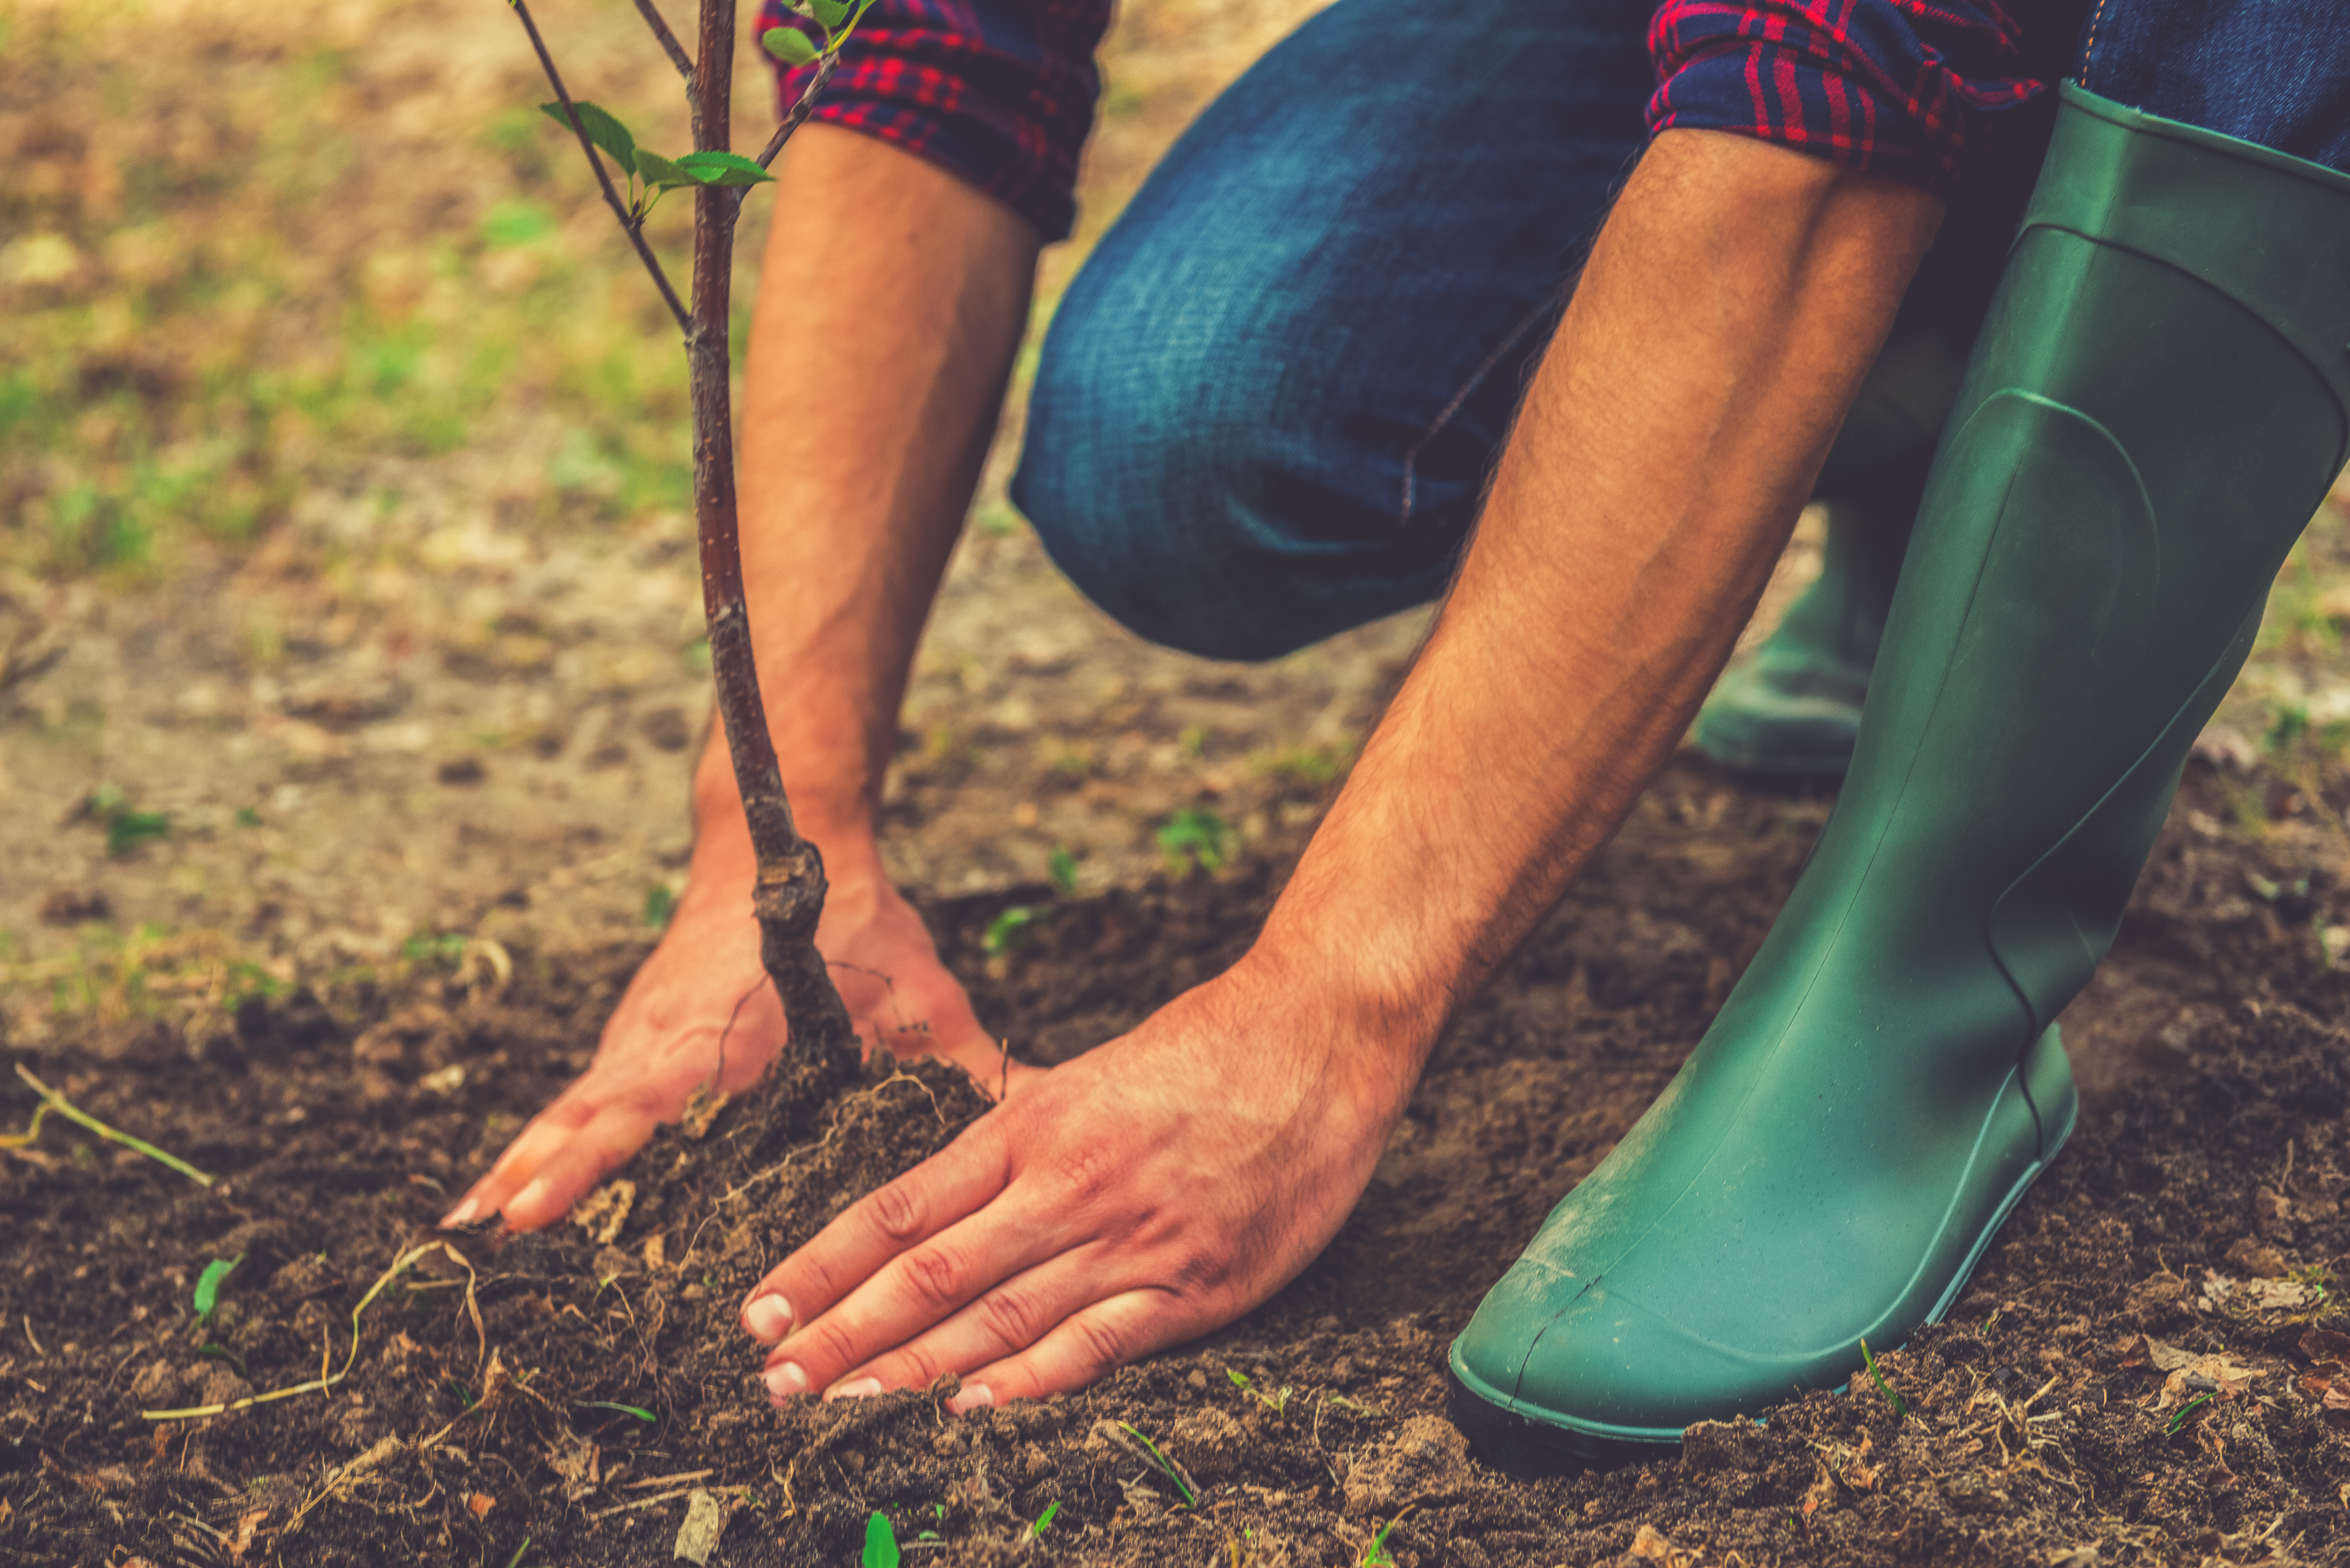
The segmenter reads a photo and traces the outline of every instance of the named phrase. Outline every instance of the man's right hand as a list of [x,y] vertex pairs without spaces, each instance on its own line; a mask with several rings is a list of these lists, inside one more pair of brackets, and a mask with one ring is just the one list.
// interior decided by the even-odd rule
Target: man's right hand
[[[733,820],[706,828],[697,846],[688,887],[667,934],[631,981],[587,1072],[530,1123],[444,1222],[462,1223],[501,1211],[513,1230],[532,1230],[553,1222],[646,1142],[658,1124],[676,1120],[697,1087],[735,1093],[756,1081],[786,1037],[782,1006],[760,963],[760,932],[750,912],[753,859],[737,806]],[[830,888],[816,938],[867,1052],[882,1045],[899,1056],[934,1055],[964,1067],[992,1097],[1044,1070],[1008,1061],[1003,1045],[982,1029],[962,987],[944,967],[920,917],[889,881],[871,841],[850,834],[827,863]]]

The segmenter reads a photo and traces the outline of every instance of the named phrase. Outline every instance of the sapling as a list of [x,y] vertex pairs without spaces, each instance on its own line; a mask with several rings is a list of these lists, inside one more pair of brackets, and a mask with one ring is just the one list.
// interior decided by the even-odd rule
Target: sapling
[[[753,649],[740,555],[732,424],[729,330],[734,236],[743,203],[753,187],[774,181],[767,169],[810,110],[871,0],[796,0],[816,37],[786,26],[768,30],[762,45],[789,65],[816,67],[805,91],[757,157],[746,158],[729,150],[736,10],[733,0],[700,0],[698,49],[690,57],[650,0],[636,5],[684,81],[694,150],[672,159],[643,147],[616,115],[570,96],[525,0],[509,0],[556,96],[545,111],[573,132],[608,204],[682,335],[690,373],[694,508],[710,654],[718,707],[756,859],[753,907],[762,932],[762,962],[784,1005],[792,1045],[809,1058],[846,1070],[858,1060],[853,1026],[813,940],[827,889],[821,856],[796,830],[765,718]],[[693,199],[691,301],[681,301],[643,231],[657,204],[671,191],[688,191]]]

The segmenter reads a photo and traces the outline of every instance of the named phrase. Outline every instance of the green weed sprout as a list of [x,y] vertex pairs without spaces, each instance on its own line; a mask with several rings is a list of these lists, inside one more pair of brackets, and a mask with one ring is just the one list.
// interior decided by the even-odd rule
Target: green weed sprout
[[505,1568],[517,1568],[532,1542],[532,1537],[526,1536],[506,1562]]
[[1032,1541],[1038,1539],[1050,1528],[1061,1506],[1061,1502],[1057,1500],[1047,1505],[1039,1516],[1029,1525],[1024,1537]]
[[573,1402],[576,1407],[606,1410],[628,1415],[646,1424],[654,1424],[659,1417],[651,1411],[642,1407],[613,1401],[588,1400]]
[[36,1140],[44,1117],[52,1111],[103,1139],[122,1145],[209,1189],[214,1185],[214,1179],[184,1161],[149,1143],[117,1130],[72,1105],[60,1092],[47,1085],[21,1064],[16,1066],[16,1075],[42,1097],[25,1133],[0,1135],[0,1148],[27,1147]]
[[868,1517],[865,1541],[860,1561],[861,1568],[899,1568],[901,1552],[894,1530],[886,1515],[876,1510]]
[[1076,857],[1065,846],[1056,846],[1051,855],[1048,864],[1048,876],[1057,893],[1066,896],[1076,891],[1078,873],[1078,862]]
[[1132,1425],[1121,1422],[1119,1427],[1141,1447],[1149,1461],[1177,1490],[1181,1499],[1181,1506],[1187,1509],[1196,1508],[1199,1493],[1182,1468],[1163,1452],[1155,1442]]
[[170,836],[172,825],[169,814],[132,809],[120,788],[106,784],[89,794],[83,810],[105,826],[108,855],[119,859],[144,843]]
[[1908,1413],[1903,1401],[1892,1389],[1877,1368],[1875,1359],[1864,1339],[1860,1342],[1866,1369],[1894,1409],[1898,1418],[1907,1418]]
[[1397,1561],[1388,1546],[1389,1536],[1411,1510],[1409,1506],[1376,1532],[1358,1562],[1357,1568],[1396,1568]]
[[[212,1320],[217,1309],[220,1288],[228,1276],[244,1260],[245,1254],[240,1253],[233,1259],[213,1259],[205,1266],[192,1293],[192,1303],[196,1315],[193,1340],[205,1342]],[[216,1343],[201,1343],[198,1355],[231,1362],[244,1375],[244,1362],[226,1347]]]
[[1001,911],[990,920],[982,936],[982,950],[989,955],[1002,955],[1013,951],[1034,938],[1037,929],[1050,920],[1053,911],[1015,904]]
[[1166,856],[1171,874],[1184,876],[1195,867],[1211,873],[1221,868],[1225,862],[1228,826],[1218,815],[1202,807],[1186,807],[1175,813],[1157,832],[1156,841]]
[[647,892],[642,909],[644,924],[657,931],[665,930],[672,919],[678,901],[675,893],[664,884],[654,884]]
[[2197,1408],[2210,1402],[2214,1397],[2213,1394],[2206,1392],[2182,1405],[2170,1419],[2166,1429],[2166,1437],[2178,1435],[2188,1417]]
[[1284,1386],[1274,1394],[1268,1395],[1257,1387],[1246,1375],[1227,1367],[1227,1376],[1234,1386],[1273,1413],[1277,1417],[1285,1417],[1286,1405],[1295,1392],[1292,1387]]

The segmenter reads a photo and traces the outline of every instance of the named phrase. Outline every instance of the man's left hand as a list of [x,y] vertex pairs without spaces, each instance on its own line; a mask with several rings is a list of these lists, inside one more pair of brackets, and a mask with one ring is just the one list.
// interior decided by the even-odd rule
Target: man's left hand
[[764,1377],[777,1401],[804,1391],[850,1397],[962,1376],[954,1409],[1079,1389],[1118,1366],[1230,1323],[1292,1280],[1331,1240],[1366,1187],[1408,1095],[1409,1077],[1377,1043],[1351,1037],[1341,1009],[1316,1005],[1286,978],[1248,961],[1179,998],[1132,1032],[1045,1075],[914,1170],[862,1199],[769,1274],[745,1302],[743,1327],[772,1346]]

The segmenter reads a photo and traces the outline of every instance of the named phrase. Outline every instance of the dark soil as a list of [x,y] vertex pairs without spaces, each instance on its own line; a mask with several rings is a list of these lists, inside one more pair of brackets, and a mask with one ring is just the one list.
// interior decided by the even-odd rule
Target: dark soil
[[[2220,821],[2242,788],[2194,774],[2111,962],[2065,1023],[2088,1102],[2073,1146],[1995,1243],[1948,1324],[1879,1358],[1906,1417],[1868,1379],[1773,1410],[1766,1426],[1695,1428],[1679,1460],[1530,1484],[1485,1469],[1442,1417],[1443,1347],[1560,1193],[1595,1165],[1668,1078],[1758,943],[1827,809],[1823,798],[1752,792],[1685,760],[1667,774],[1585,881],[1440,1050],[1359,1211],[1324,1258],[1273,1302],[1210,1340],[1118,1373],[1085,1396],[946,1417],[935,1392],[770,1410],[734,1314],[746,1286],[854,1197],[944,1145],[984,1102],[944,1070],[878,1062],[847,1085],[790,1072],[639,1158],[627,1214],[537,1237],[451,1236],[432,1249],[432,1219],[587,1055],[640,949],[520,957],[509,980],[477,959],[420,989],[250,1002],[218,1032],[125,1026],[15,1055],[82,1106],[221,1177],[210,1190],[58,1122],[0,1165],[0,1559],[12,1563],[669,1563],[694,1488],[728,1511],[713,1563],[854,1564],[872,1511],[887,1512],[912,1563],[1361,1563],[1380,1527],[1398,1564],[1724,1563],[2331,1562],[2350,1559],[2350,1352],[2322,1285],[2349,1255],[2350,982],[2328,965],[2326,931],[2350,914],[2325,874]],[[1064,904],[1026,948],[985,960],[979,935],[1006,897],[933,907],[943,944],[1022,1051],[1065,1060],[1217,969],[1244,946],[1280,875],[1263,863],[1229,875]],[[143,1418],[318,1379],[353,1355],[353,1309],[404,1258],[359,1317],[356,1356],[330,1388],[208,1417]],[[209,1326],[196,1325],[190,1293],[208,1260],[243,1255]],[[1154,1438],[1199,1487],[1188,1509],[1118,1428]],[[22,1127],[34,1096],[8,1080],[6,1124]]]

